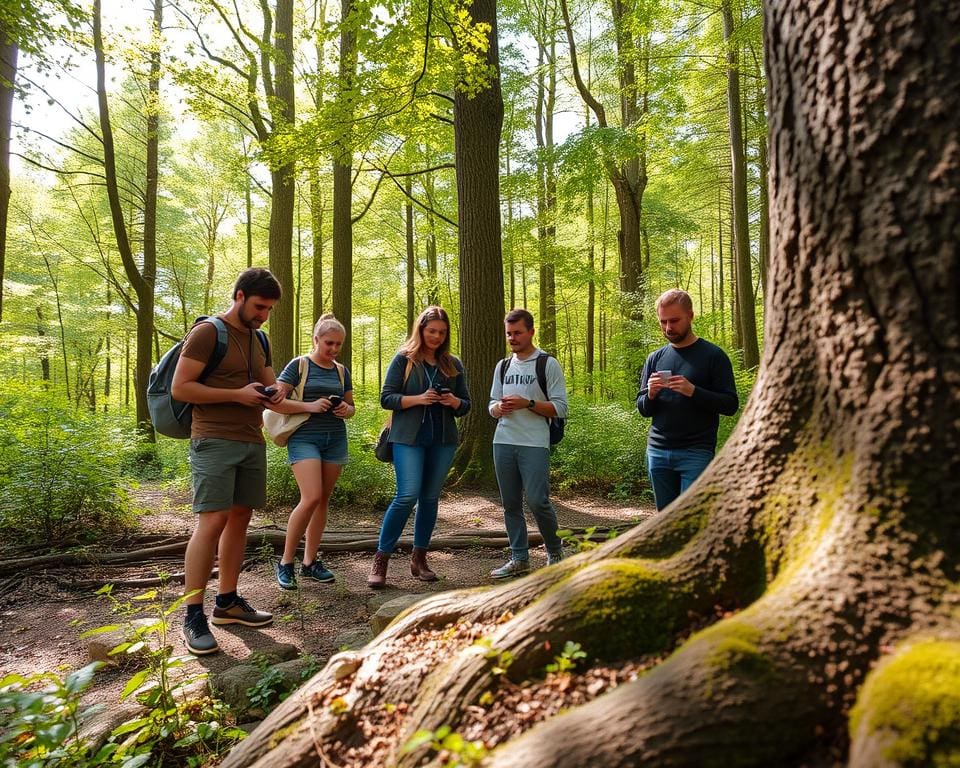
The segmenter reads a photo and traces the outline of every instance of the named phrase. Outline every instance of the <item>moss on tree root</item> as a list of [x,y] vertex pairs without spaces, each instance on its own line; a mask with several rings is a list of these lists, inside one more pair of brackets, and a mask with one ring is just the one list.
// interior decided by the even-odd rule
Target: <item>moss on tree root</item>
[[957,768],[960,764],[960,642],[928,640],[909,646],[878,666],[866,679],[850,718],[850,733],[853,740],[851,765],[866,765],[877,760],[877,752],[887,764],[909,768]]

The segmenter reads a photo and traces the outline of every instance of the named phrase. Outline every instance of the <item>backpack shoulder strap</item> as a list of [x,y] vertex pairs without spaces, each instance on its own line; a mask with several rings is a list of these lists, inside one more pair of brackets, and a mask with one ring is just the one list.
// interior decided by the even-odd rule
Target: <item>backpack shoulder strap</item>
[[209,323],[215,327],[217,336],[214,349],[206,365],[197,380],[200,384],[213,373],[225,357],[227,351],[228,341],[228,330],[225,322],[217,317],[204,317],[198,318],[194,326],[195,327],[201,323]]
[[540,387],[543,392],[546,399],[549,400],[549,396],[546,377],[546,369],[547,361],[550,356],[548,353],[542,351],[535,361],[536,374]]
[[345,392],[345,379],[344,366],[340,363],[338,361],[334,361],[336,371],[340,382],[341,390]]
[[502,387],[504,383],[506,373],[512,358],[508,357],[501,360],[499,370],[499,375],[501,386]]
[[256,329],[255,332],[264,352],[264,356],[265,360],[269,357],[269,341],[265,332],[259,329]]

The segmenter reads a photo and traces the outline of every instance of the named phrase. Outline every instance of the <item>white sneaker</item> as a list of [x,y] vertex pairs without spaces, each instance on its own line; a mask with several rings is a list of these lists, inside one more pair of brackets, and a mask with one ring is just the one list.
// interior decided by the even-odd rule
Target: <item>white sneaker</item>
[[502,566],[491,571],[489,575],[494,579],[503,579],[515,577],[523,575],[529,572],[529,560],[521,560],[511,559]]

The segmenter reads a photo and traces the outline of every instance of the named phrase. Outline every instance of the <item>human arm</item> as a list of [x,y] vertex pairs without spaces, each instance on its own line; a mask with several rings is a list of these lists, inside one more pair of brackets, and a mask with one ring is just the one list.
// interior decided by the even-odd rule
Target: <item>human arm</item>
[[488,405],[488,411],[492,417],[499,419],[504,413],[501,407],[501,400],[503,396],[503,391],[501,373],[501,366],[507,364],[502,360],[494,367],[492,386],[491,384],[490,399]]
[[639,379],[638,395],[636,401],[637,408],[640,414],[645,417],[652,417],[656,409],[655,401],[660,391],[665,388],[665,384],[657,373],[655,368],[659,359],[652,355],[647,358],[642,369]]
[[[735,414],[739,407],[739,399],[731,361],[725,353],[718,348],[712,358],[710,368],[710,377],[709,384],[705,387],[689,385],[693,389],[689,395],[691,402],[704,410],[728,416]],[[671,385],[674,379],[683,377],[671,377]]]
[[532,406],[527,401],[523,407],[527,407],[535,413],[545,418],[566,418],[568,413],[568,400],[564,376],[561,365],[557,359],[551,356],[547,358],[545,373],[547,388],[546,395],[548,399],[544,400],[533,400]]

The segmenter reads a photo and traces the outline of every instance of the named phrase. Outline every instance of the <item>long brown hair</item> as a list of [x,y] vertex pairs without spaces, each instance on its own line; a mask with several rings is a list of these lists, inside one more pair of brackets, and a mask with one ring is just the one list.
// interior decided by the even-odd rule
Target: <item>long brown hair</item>
[[444,375],[450,378],[455,377],[459,372],[453,362],[453,356],[449,353],[450,337],[450,323],[448,315],[441,306],[432,305],[424,309],[416,320],[409,336],[400,348],[399,352],[415,363],[423,364],[424,360],[422,350],[424,345],[422,329],[431,321],[441,321],[446,325],[447,331],[446,337],[436,352],[437,366]]

